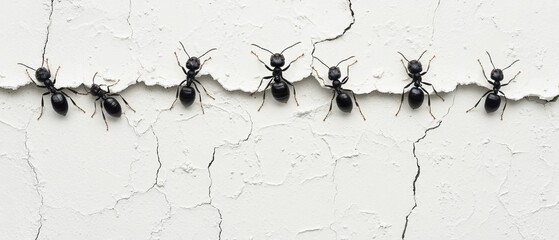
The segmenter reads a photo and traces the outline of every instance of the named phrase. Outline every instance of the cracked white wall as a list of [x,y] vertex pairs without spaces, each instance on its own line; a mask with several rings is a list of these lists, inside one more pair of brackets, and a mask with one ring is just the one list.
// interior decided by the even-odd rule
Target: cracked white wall
[[[559,214],[558,166],[555,162],[558,146],[558,103],[546,101],[559,94],[555,74],[557,29],[547,27],[559,6],[553,1],[527,2],[390,1],[379,3],[364,1],[201,1],[175,2],[127,1],[20,1],[4,5],[0,10],[0,29],[7,34],[0,35],[0,133],[0,237],[7,239],[399,239],[555,239],[559,234],[556,227]],[[122,80],[115,86],[138,112],[126,110],[121,120],[108,117],[110,130],[106,132],[101,116],[89,117],[93,110],[91,95],[73,97],[89,114],[79,112],[71,105],[67,117],[58,116],[47,101],[43,118],[37,122],[42,90],[31,85],[18,61],[38,67],[44,54],[53,66],[62,65],[57,86],[89,85],[94,72],[99,71],[103,78]],[[296,107],[293,99],[285,105],[274,102],[270,95],[261,113],[256,111],[263,95],[248,96],[267,72],[250,53],[252,49],[266,59],[266,54],[248,45],[253,42],[278,51],[299,40],[304,43],[286,53],[287,60],[306,53],[285,75],[296,83],[300,106]],[[413,111],[405,104],[399,117],[394,117],[400,100],[399,92],[406,81],[396,50],[412,58],[425,49],[437,55],[427,79],[444,92],[445,102],[433,99],[433,111],[438,120],[432,120],[425,106]],[[323,123],[331,95],[311,74],[311,63],[324,75],[325,69],[311,60],[313,54],[331,64],[353,54],[360,61],[353,68],[348,86],[362,94],[357,97],[368,120],[363,122],[356,110],[348,116],[335,108],[327,121]],[[167,110],[174,98],[174,87],[184,78],[171,53],[179,50],[178,39],[185,42],[193,56],[217,46],[203,72],[212,76],[200,78],[216,100],[203,96],[205,115],[197,104]],[[522,60],[506,76],[522,69],[519,79],[502,90],[511,98],[503,122],[497,114],[486,114],[481,106],[473,112],[465,113],[487,88],[476,60],[480,58],[489,67],[484,51],[491,51],[498,66],[504,66],[518,58]],[[458,86],[472,83],[483,86]]]

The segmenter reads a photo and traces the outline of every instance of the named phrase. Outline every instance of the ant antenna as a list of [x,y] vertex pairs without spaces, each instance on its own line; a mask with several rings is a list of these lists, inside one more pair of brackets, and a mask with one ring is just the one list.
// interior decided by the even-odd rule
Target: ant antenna
[[496,68],[492,60],[492,58],[489,52],[487,50],[486,52],[489,57],[491,63],[494,69],[496,69]]
[[213,48],[209,50],[200,56],[199,58],[201,58],[208,53],[212,51],[217,50],[217,48]]
[[287,50],[301,43],[302,42],[298,42],[286,48],[282,51],[279,53],[282,54]]
[[339,62],[336,66],[337,67],[343,62],[344,62],[355,57],[356,56],[351,56]]
[[273,55],[274,53],[267,49],[260,46],[256,44],[250,44],[257,47],[270,53]]
[[420,56],[417,60],[418,62],[422,57],[427,51],[426,49]]
[[190,57],[190,56],[186,50],[182,42],[180,40],[179,42],[187,56],[188,56],[189,59]]
[[93,84],[95,84],[95,79],[98,73],[99,72],[96,72],[93,77],[92,80]]
[[511,67],[516,63],[520,61],[521,60],[516,60],[507,67],[502,70],[503,71],[504,71],[509,68]]
[[318,58],[313,56],[313,58],[317,59],[318,61],[328,68],[331,68],[321,60]]
[[409,62],[409,60],[400,52],[396,52],[399,54],[406,60],[406,62],[410,63]]
[[18,65],[21,65],[25,67],[34,71],[35,71],[37,70],[33,68],[26,65],[22,63],[18,63]]

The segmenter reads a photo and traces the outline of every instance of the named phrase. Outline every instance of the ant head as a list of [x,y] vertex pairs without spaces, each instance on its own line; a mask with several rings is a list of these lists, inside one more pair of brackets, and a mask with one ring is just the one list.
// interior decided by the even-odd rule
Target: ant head
[[272,54],[270,58],[270,65],[275,68],[282,67],[285,65],[285,58],[283,55],[284,52],[289,49],[301,43],[302,42],[298,42],[294,44],[284,49],[284,50],[279,53],[274,53],[271,51],[256,44],[250,44],[257,47]]
[[35,71],[35,75],[36,79],[40,82],[43,82],[50,79],[51,78],[51,74],[49,70],[48,69],[44,67],[40,67]]
[[491,56],[489,52],[486,51],[487,54],[493,67],[493,69],[491,72],[491,79],[498,82],[498,81],[502,81],[504,78],[503,70],[504,71],[511,67],[520,60],[516,60],[513,62],[507,67],[501,70],[496,68]]
[[191,57],[187,60],[186,65],[187,69],[194,71],[200,68],[201,63],[200,62],[199,58],[195,57]]
[[340,68],[336,66],[333,66],[329,68],[328,74],[328,78],[333,81],[335,80],[339,80],[341,77],[341,73]]
[[275,68],[278,67],[283,67],[285,64],[285,57],[280,53],[273,53],[270,59],[270,65]]
[[422,72],[423,70],[420,60],[422,57],[427,51],[423,51],[419,58],[417,60],[413,60],[409,61],[401,52],[397,52],[408,62],[407,68],[410,73],[414,74],[418,74]]
[[504,79],[504,75],[502,70],[500,69],[493,69],[491,72],[491,79],[493,79],[495,81],[500,81]]
[[420,62],[417,60],[412,60],[408,62],[408,66],[407,67],[410,73],[414,74],[421,73],[423,70],[421,62]]
[[198,57],[190,57],[190,56],[186,50],[186,49],[183,43],[179,41],[180,44],[182,48],[185,53],[189,58],[186,63],[186,68],[192,71],[198,70],[201,66],[200,58],[201,58],[208,53],[212,51],[216,50],[216,48],[213,48],[209,50],[203,54]]
[[95,94],[101,91],[101,87],[97,84],[93,83],[90,88],[89,90],[92,94],[96,95]]

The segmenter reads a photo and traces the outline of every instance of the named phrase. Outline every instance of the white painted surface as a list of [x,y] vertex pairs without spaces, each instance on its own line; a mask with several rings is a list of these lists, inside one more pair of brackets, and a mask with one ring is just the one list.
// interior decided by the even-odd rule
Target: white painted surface
[[[92,96],[74,96],[75,101],[89,113],[84,115],[71,105],[67,117],[58,116],[47,101],[43,118],[37,122],[42,90],[31,85],[18,61],[39,66],[49,24],[50,2],[17,1],[0,8],[2,36],[0,74],[0,96],[0,237],[9,239],[401,239],[404,228],[406,239],[556,239],[559,197],[557,155],[559,106],[536,99],[550,99],[559,94],[555,77],[557,29],[545,27],[553,21],[558,5],[552,1],[439,2],[407,1],[385,2],[351,1],[356,23],[340,38],[316,44],[315,55],[332,64],[352,54],[360,61],[353,67],[348,87],[360,93],[375,92],[357,97],[368,120],[364,122],[356,111],[344,115],[335,106],[329,119],[323,123],[331,95],[310,76],[313,43],[340,35],[353,20],[347,1],[209,1],[169,2],[135,1],[55,1],[46,55],[52,66],[62,65],[57,86],[89,85],[94,72],[99,71],[103,78],[121,80],[114,90],[121,91],[138,113],[125,109],[122,119],[108,118],[110,132],[105,131],[102,116],[89,117],[93,110]],[[278,51],[299,40],[304,43],[285,53],[288,61],[305,52],[305,56],[286,73],[286,78],[296,81],[300,106],[296,107],[292,98],[286,105],[275,102],[269,94],[261,113],[256,111],[263,95],[247,96],[268,72],[249,52],[253,50],[266,59],[266,53],[248,45],[253,42]],[[396,51],[402,51],[411,59],[425,49],[430,49],[426,56],[437,55],[427,79],[444,92],[445,102],[434,98],[432,104],[436,120],[432,120],[425,106],[413,111],[405,104],[399,117],[394,117],[401,96],[397,94],[407,82]],[[203,95],[205,115],[196,103],[187,109],[179,104],[169,111],[176,89],[150,85],[174,86],[184,78],[171,52],[179,50],[178,39],[185,42],[193,56],[217,46],[203,72],[213,76],[199,78],[216,98],[215,102]],[[489,67],[484,51],[490,49],[498,66],[504,66],[518,58],[522,59],[506,75],[522,70],[518,80],[502,90],[515,101],[509,101],[503,122],[497,114],[486,114],[482,107],[465,114],[487,88],[476,61],[478,57]],[[315,64],[321,75],[327,74],[323,66]],[[483,86],[457,86],[473,83]]]

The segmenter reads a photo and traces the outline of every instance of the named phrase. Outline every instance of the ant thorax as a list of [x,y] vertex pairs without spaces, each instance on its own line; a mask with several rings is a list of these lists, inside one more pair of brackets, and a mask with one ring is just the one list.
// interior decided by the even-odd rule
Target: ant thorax
[[335,88],[340,88],[342,85],[341,81],[337,80],[333,80],[332,82],[332,86]]

